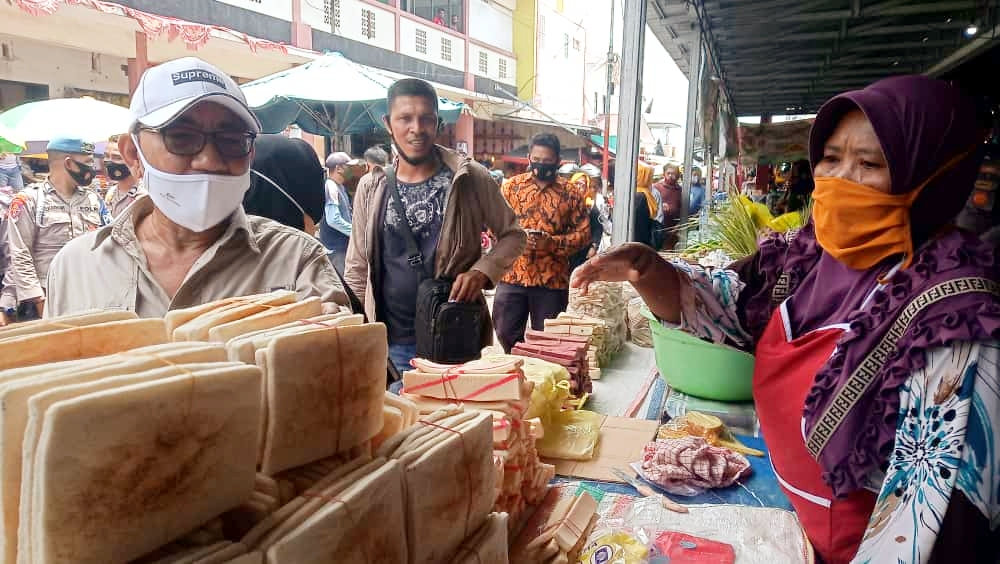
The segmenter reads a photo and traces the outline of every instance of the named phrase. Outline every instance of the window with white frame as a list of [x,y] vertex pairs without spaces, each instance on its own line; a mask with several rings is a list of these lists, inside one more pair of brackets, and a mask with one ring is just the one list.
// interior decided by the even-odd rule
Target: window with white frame
[[488,54],[484,51],[479,51],[479,60],[478,64],[480,73],[484,74],[488,73],[489,68],[488,59]]
[[508,71],[507,60],[504,58],[499,58],[499,79],[508,79]]
[[361,14],[361,26],[362,36],[370,40],[375,39],[375,15],[373,11],[366,9],[362,9]]
[[341,27],[341,0],[324,0],[323,6],[324,8],[324,24],[329,25],[332,32],[339,32]]
[[445,61],[452,61],[452,40],[446,37],[441,37],[441,59]]
[[423,54],[427,54],[427,31],[423,29],[415,29],[415,48],[417,52]]

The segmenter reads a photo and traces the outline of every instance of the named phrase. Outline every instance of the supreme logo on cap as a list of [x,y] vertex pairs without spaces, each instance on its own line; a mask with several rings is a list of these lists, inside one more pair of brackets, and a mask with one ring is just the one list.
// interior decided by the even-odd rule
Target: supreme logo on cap
[[214,73],[200,69],[190,69],[192,70],[181,71],[172,73],[171,78],[174,86],[192,82],[209,82],[223,89],[227,89],[223,79]]

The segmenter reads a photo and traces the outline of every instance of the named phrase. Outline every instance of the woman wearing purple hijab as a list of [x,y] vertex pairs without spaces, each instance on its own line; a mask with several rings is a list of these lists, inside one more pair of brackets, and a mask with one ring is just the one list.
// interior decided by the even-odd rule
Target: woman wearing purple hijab
[[761,425],[780,482],[823,562],[997,562],[1000,518],[1000,448],[996,431],[1000,415],[1000,315],[997,255],[991,247],[949,225],[973,189],[983,138],[976,122],[975,103],[944,82],[920,76],[894,77],[834,98],[820,109],[811,132],[810,153],[815,182],[813,221],[794,237],[772,237],[762,242],[756,254],[722,271],[665,262],[645,246],[628,244],[593,259],[578,270],[572,284],[585,290],[592,281],[630,281],[660,320],[702,337],[755,351],[754,394]]

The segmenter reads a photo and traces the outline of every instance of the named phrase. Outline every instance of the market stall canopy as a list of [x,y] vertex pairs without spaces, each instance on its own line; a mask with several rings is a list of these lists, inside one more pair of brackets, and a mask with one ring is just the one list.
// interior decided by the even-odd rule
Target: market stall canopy
[[995,37],[996,12],[977,0],[930,1],[926,0],[875,1],[871,0],[772,0],[753,2],[741,0],[648,0],[648,25],[686,76],[701,76],[699,69],[690,70],[691,47],[700,33],[704,33],[711,65],[704,76],[718,80],[731,101],[734,112],[739,116],[799,114],[813,114],[825,100],[840,92],[863,87],[878,79],[892,75],[926,72],[935,75],[948,69],[957,58],[971,56],[990,47],[989,37]]
[[[386,95],[394,80],[345,58],[339,53],[330,53],[313,61],[250,82],[242,86],[249,104],[262,123],[263,130],[268,133],[279,133],[289,125],[296,124],[306,132],[326,136],[338,134],[363,133],[382,127],[381,117],[386,113]],[[447,123],[455,123],[465,106],[439,97],[439,115]]]
[[111,135],[126,133],[131,125],[131,119],[127,108],[89,98],[64,98],[31,102],[19,105],[0,114],[0,126],[6,127],[10,131],[16,142],[20,141],[22,146],[33,147],[43,146],[49,140],[55,137],[76,137],[96,144],[106,141]]
[[742,164],[753,165],[763,161],[772,163],[793,162],[802,159],[808,159],[808,139],[813,120],[798,120],[794,121],[755,125],[741,124],[738,129],[740,153]]
[[0,125],[0,153],[21,153],[25,148],[24,142],[9,128],[3,125]]
[[[608,149],[610,154],[614,156],[617,152],[617,135],[610,135],[608,141]],[[591,140],[595,146],[603,148],[604,138],[602,135],[591,135]]]

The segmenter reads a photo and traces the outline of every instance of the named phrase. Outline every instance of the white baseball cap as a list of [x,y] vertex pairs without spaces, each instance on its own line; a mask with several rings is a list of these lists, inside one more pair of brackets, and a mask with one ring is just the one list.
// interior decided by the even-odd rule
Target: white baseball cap
[[230,110],[244,121],[251,132],[260,134],[261,128],[259,120],[250,110],[242,91],[232,78],[213,65],[194,57],[183,57],[155,66],[145,71],[131,100],[129,109],[133,125],[138,122],[147,127],[160,127],[169,123],[199,102],[209,100]]

